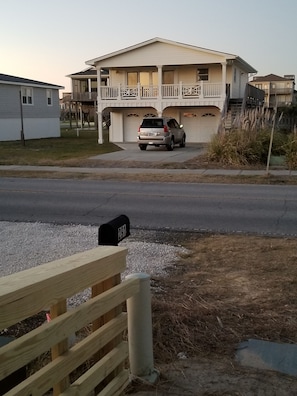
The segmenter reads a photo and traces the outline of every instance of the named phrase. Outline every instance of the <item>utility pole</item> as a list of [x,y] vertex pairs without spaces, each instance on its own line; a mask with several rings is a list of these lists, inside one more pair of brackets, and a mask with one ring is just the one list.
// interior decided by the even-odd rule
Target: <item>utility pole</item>
[[21,139],[21,142],[24,147],[25,145],[24,129],[23,120],[23,114],[22,97],[21,90],[19,91],[20,105],[21,121],[21,132],[20,130],[21,137],[20,135]]

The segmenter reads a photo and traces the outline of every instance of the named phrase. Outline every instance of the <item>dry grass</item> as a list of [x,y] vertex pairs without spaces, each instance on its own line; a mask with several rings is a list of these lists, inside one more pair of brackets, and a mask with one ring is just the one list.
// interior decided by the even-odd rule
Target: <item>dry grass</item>
[[246,339],[253,338],[290,343],[297,343],[297,300],[296,296],[297,276],[297,239],[246,236],[214,235],[197,237],[197,234],[182,244],[189,249],[189,254],[181,258],[179,264],[169,270],[169,276],[161,279],[154,279],[154,284],[157,288],[153,298],[154,350],[156,361],[161,364],[176,361],[179,353],[184,353],[187,357],[220,355],[232,358],[238,343]]

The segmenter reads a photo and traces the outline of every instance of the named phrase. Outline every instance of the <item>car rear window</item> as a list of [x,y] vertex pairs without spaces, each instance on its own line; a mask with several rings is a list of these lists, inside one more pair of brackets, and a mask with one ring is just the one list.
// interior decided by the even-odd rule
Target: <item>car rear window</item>
[[163,126],[163,120],[161,119],[144,119],[142,122],[141,127],[144,128],[162,128]]

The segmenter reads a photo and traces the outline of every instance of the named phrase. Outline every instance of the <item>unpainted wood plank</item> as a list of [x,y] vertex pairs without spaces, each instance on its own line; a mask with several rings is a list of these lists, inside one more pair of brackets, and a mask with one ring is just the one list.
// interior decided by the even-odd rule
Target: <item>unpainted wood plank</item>
[[123,395],[124,390],[126,389],[129,384],[129,371],[127,370],[122,370],[116,377],[112,379],[104,389],[100,391],[100,396],[110,396],[110,395],[114,396],[118,396]]
[[63,299],[70,297],[83,290],[126,270],[126,261],[127,249],[120,247],[110,247],[100,246],[100,247],[33,268],[1,278],[0,279],[0,329],[6,328],[43,310]]
[[[68,349],[68,337],[57,344],[52,346],[51,351],[52,360],[53,360],[64,354]],[[67,300],[63,300],[58,303],[52,306],[51,307],[50,312],[51,320],[53,320],[66,312],[67,312]],[[69,377],[67,374],[65,377],[59,380],[59,382],[54,382],[53,391],[53,396],[56,396],[69,387],[70,382],[69,381]]]
[[[122,275],[118,274],[101,283],[100,287],[92,287],[92,296],[95,296],[99,291],[99,294],[106,290],[108,290],[115,286],[121,282],[121,276]],[[93,322],[93,329],[96,330],[98,325],[99,326],[103,325],[118,315],[122,312],[122,304],[121,304],[111,310],[102,316],[98,320]],[[94,355],[94,361],[98,361],[111,350],[122,341],[122,335],[118,335],[102,348],[99,352]],[[125,367],[119,366],[111,373],[109,375],[98,388],[95,389],[95,393],[99,393],[99,391],[115,377],[116,377],[119,372]]]
[[111,289],[89,300],[77,307],[41,326],[27,334],[0,348],[0,379],[5,377],[19,368],[24,366],[43,353],[47,351],[54,345],[60,342],[70,335],[87,325],[97,318],[103,315],[139,291],[139,281],[136,279],[128,279]]
[[67,390],[62,393],[63,396],[86,395],[93,390],[94,390],[98,383],[104,380],[104,378],[125,360],[128,356],[128,347],[127,342],[123,342],[120,344],[106,355],[98,362],[93,366],[77,380],[72,384],[70,386]]
[[91,358],[95,350],[100,349],[113,338],[127,328],[127,313],[123,313],[97,330],[93,333],[91,333],[85,338],[75,345],[67,352],[64,355],[57,358],[32,375],[16,387],[14,389],[14,396],[22,396],[25,394],[32,394],[32,396],[42,395],[50,389],[55,381],[59,381],[69,373],[75,370],[79,366]]

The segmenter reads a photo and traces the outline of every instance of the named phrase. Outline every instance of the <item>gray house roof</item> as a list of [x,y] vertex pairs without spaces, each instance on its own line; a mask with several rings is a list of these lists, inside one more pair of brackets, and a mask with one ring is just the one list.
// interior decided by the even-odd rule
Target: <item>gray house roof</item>
[[[97,70],[93,67],[91,67],[84,70],[80,71],[76,73],[72,73],[72,74],[66,76],[66,77],[87,76],[85,77],[97,76]],[[103,75],[108,76],[109,72],[106,70],[101,70],[101,76]]]
[[14,76],[3,74],[0,73],[0,83],[14,85],[33,86],[42,88],[59,89],[65,89],[63,88],[65,87],[56,85],[38,81],[33,80]]

